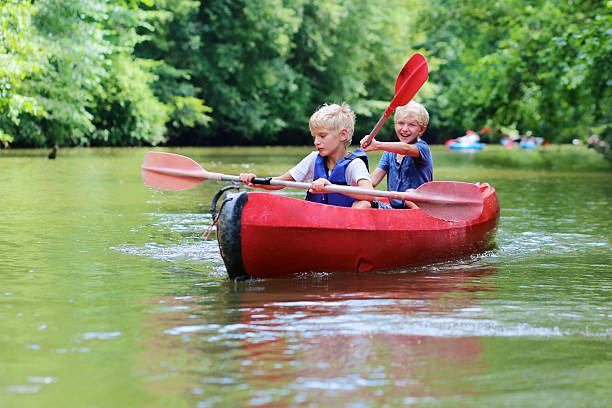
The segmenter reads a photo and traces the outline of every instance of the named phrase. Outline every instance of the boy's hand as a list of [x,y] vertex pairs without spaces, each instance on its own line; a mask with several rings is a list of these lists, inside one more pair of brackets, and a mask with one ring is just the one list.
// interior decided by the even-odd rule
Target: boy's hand
[[378,142],[374,137],[367,146],[363,146],[367,141],[369,135],[365,135],[360,142],[360,146],[363,151],[366,152],[377,150],[378,150]]
[[254,186],[251,182],[256,176],[255,174],[251,173],[240,173],[239,177],[241,182],[252,187]]
[[325,192],[324,187],[324,186],[328,185],[332,185],[332,183],[328,180],[324,178],[320,178],[312,182],[312,185],[311,192],[317,193],[321,193]]
[[[258,180],[258,184],[252,184],[252,180],[256,178],[256,175],[252,173],[240,173],[239,177],[240,181],[250,187],[255,188],[259,188],[267,190],[278,190],[283,188],[283,186],[274,185],[268,184],[259,184],[259,183],[263,182]],[[276,180],[295,181],[290,176],[286,176],[290,173],[286,173],[288,174],[278,177],[273,177],[269,180]],[[267,179],[261,179],[265,181]]]
[[364,143],[366,142],[368,137],[370,136],[368,135],[365,136],[361,139],[360,144],[361,149],[362,149],[366,148],[364,147]]

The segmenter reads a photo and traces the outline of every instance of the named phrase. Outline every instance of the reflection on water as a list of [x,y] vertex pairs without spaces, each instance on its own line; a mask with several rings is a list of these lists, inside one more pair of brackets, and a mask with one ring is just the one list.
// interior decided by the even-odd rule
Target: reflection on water
[[[287,284],[280,282],[262,282],[243,288],[241,306],[243,333],[240,349],[248,351],[250,364],[243,367],[244,377],[253,379],[258,395],[273,400],[280,397],[276,391],[265,386],[265,381],[282,381],[287,389],[294,390],[293,400],[324,404],[331,400],[356,403],[368,399],[372,405],[410,397],[419,398],[436,396],[423,372],[436,371],[448,379],[459,378],[462,374],[451,370],[456,363],[472,373],[481,369],[478,359],[482,351],[481,343],[472,337],[461,336],[450,314],[473,307],[472,292],[492,290],[485,281],[494,271],[488,268],[467,271],[439,273],[421,271],[393,274],[361,274],[348,276],[336,275],[321,277],[319,281],[297,280]],[[292,366],[293,374],[289,379],[282,370],[274,369],[288,355],[302,363]]]
[[[169,298],[163,300],[163,321],[157,321],[158,313],[150,323],[159,336],[167,339],[166,348],[180,349],[196,363],[181,369],[201,376],[193,379],[198,385],[194,397],[208,394],[208,387],[221,386],[238,400],[262,403],[294,403],[307,402],[320,406],[335,400],[348,404],[368,400],[370,404],[421,402],[448,394],[450,385],[461,389],[460,395],[469,395],[480,392],[464,383],[466,376],[487,375],[487,365],[481,360],[487,337],[551,338],[580,334],[556,327],[538,326],[528,323],[503,321],[519,307],[510,303],[501,305],[491,299],[497,290],[497,268],[475,262],[409,270],[402,273],[323,274],[293,279],[252,281],[244,283],[228,282],[224,300],[227,320],[211,314],[206,298]],[[207,359],[211,348],[217,352],[223,350],[228,360],[224,370],[200,364],[201,359]],[[604,333],[579,333],[598,337]],[[155,354],[165,354],[166,350],[151,350]]]
[[[493,267],[467,266],[463,268],[419,269],[398,273],[323,274],[292,279],[244,282],[228,282],[224,299],[230,321],[211,320],[206,301],[195,297],[159,299],[155,310],[165,312],[153,314],[149,326],[161,336],[173,340],[164,345],[173,349],[180,348],[198,362],[211,347],[224,349],[233,366],[230,373],[196,364],[188,370],[202,370],[199,391],[204,395],[207,386],[221,385],[230,389],[226,391],[245,401],[322,404],[335,400],[355,404],[367,397],[373,404],[377,401],[401,401],[408,395],[417,400],[435,395],[425,373],[440,372],[445,381],[460,381],[464,372],[480,372],[482,347],[478,337],[495,330],[491,322],[481,322],[473,316],[479,309],[477,302],[479,296],[495,290],[491,278],[496,272]],[[165,354],[167,350],[150,350],[151,354]],[[460,372],[452,369],[456,366],[462,366]]]

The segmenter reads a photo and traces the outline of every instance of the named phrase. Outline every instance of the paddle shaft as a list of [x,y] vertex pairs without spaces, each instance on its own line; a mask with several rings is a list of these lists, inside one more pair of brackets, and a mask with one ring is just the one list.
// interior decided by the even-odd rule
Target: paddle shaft
[[[416,190],[412,192],[406,192],[374,190],[348,186],[328,185],[322,186],[326,192],[346,193],[370,196],[377,198],[383,197],[400,200],[406,200],[424,203],[431,203],[451,205],[466,205],[477,204],[477,201],[457,199],[455,197],[451,200],[447,197],[428,194],[425,197]],[[203,180],[240,182],[240,176],[209,172],[203,169],[186,170],[167,167],[155,167],[143,165],[142,169],[161,174],[180,177],[188,177]],[[265,178],[254,178],[250,184],[265,185],[269,185],[309,190],[313,187],[311,183],[307,183],[278,180],[269,177]]]
[[[371,196],[375,198],[385,197],[400,200],[408,200],[417,202],[438,203],[457,205],[466,204],[473,204],[473,201],[465,200],[459,200],[453,199],[451,204],[447,198],[441,197],[435,197],[430,194],[425,198],[417,192],[401,192],[366,189],[355,187],[332,185],[324,185],[324,190],[328,192],[347,193]],[[253,184],[289,187],[301,189],[312,189],[312,183],[306,183],[277,180],[270,178],[255,178],[250,182]],[[233,176],[224,176],[222,180],[229,181],[239,181],[239,177]]]

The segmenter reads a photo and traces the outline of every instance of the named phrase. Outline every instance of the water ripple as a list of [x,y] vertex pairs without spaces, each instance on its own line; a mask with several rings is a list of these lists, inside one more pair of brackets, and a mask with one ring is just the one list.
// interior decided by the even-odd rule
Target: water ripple
[[305,338],[315,338],[321,336],[357,336],[392,335],[447,338],[470,337],[543,337],[580,336],[605,338],[612,336],[612,328],[589,329],[589,327],[577,328],[544,327],[526,323],[503,322],[486,318],[482,319],[453,316],[424,316],[386,315],[382,320],[379,314],[362,314],[357,315],[319,316],[300,319],[289,322],[272,319],[250,324],[241,323],[222,326],[215,324],[176,327],[165,331],[166,334],[175,335],[199,333],[211,341],[238,340],[247,340],[252,343],[260,343],[298,334]]
[[141,247],[127,245],[115,247],[111,247],[111,249],[131,255],[143,256],[172,263],[183,262],[191,262],[195,263],[212,262],[219,264],[223,262],[219,252],[218,246],[216,241],[205,241],[203,240],[197,243],[169,244],[148,243]]

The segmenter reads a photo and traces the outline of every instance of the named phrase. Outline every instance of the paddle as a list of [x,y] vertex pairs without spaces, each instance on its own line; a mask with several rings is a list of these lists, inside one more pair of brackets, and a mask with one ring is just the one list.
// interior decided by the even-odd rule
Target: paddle
[[387,118],[392,114],[396,107],[406,105],[415,95],[427,79],[428,75],[428,66],[425,57],[419,53],[415,53],[408,61],[402,69],[396,81],[395,88],[395,94],[393,99],[364,143],[362,143],[362,147],[367,147],[382,127]]
[[[415,190],[410,192],[405,192],[374,190],[338,185],[325,186],[325,191],[331,192],[361,194],[376,197],[384,197],[401,200],[409,200],[417,203],[420,209],[432,217],[450,221],[468,221],[479,217],[483,210],[483,198],[479,188],[475,184],[450,181],[436,181],[423,184]],[[192,188],[206,180],[225,181],[240,181],[239,176],[208,172],[192,159],[176,154],[160,152],[147,152],[142,165],[142,177],[145,184],[155,188],[170,190],[184,190]],[[305,183],[276,180],[269,178],[254,178],[252,184],[281,186],[308,190],[312,188],[311,183]]]

